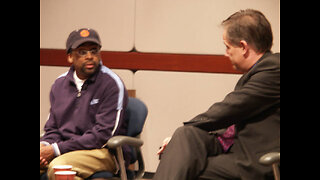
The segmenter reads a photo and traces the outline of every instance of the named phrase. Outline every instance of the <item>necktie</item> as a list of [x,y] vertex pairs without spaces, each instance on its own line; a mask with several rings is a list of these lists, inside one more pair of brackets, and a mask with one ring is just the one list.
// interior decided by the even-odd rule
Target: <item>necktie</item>
[[235,125],[230,125],[232,126],[229,126],[225,132],[221,135],[217,137],[220,143],[221,144],[224,151],[225,152],[227,152],[233,143],[234,138],[235,134]]

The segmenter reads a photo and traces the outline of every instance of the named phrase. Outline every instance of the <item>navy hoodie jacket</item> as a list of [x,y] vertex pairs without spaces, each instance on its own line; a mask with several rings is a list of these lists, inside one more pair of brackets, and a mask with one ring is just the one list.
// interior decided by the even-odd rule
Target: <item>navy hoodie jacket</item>
[[[45,134],[40,140],[51,144],[56,143],[61,154],[77,150],[86,150],[102,148],[111,137],[115,135],[125,135],[127,132],[127,122],[124,122],[124,112],[128,99],[127,91],[121,79],[113,72],[108,68],[101,64],[98,71],[95,74],[85,81],[80,92],[78,90],[75,84],[73,76],[74,68],[72,65],[69,71],[58,78],[53,85],[50,94],[50,99],[51,105],[49,118],[44,128]],[[124,148],[124,156],[128,158],[128,149]]]

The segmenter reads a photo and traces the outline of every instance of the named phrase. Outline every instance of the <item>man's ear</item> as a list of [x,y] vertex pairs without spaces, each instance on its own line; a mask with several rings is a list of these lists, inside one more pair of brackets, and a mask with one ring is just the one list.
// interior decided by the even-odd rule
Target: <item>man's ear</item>
[[72,64],[73,62],[73,57],[69,54],[68,53],[67,61]]
[[242,53],[243,55],[247,55],[248,52],[249,54],[249,48],[248,44],[245,40],[241,40],[240,42],[240,46],[242,49]]

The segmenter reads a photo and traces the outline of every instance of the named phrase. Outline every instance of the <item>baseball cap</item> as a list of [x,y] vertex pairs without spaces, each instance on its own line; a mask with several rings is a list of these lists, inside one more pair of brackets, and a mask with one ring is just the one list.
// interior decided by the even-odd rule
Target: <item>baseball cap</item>
[[76,49],[78,47],[82,44],[86,42],[92,42],[98,44],[101,48],[101,41],[99,35],[95,30],[88,28],[83,28],[81,29],[75,30],[72,32],[70,34],[67,40],[66,45],[66,50],[68,55],[70,53],[72,49]]

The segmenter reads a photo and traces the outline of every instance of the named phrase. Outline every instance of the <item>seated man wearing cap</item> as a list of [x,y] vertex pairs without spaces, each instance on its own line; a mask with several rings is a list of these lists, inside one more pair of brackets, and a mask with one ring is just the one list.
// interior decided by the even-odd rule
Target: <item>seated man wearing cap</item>
[[[54,173],[53,166],[58,165],[73,165],[72,170],[77,172],[76,179],[84,179],[99,171],[105,171],[116,172],[116,166],[112,155],[105,146],[106,142],[113,136],[126,134],[127,128],[127,122],[124,122],[124,112],[128,99],[128,95],[125,86],[119,77],[113,72],[102,64],[100,53],[101,43],[98,33],[92,29],[83,29],[72,31],[68,38],[66,45],[68,57],[68,62],[73,63],[69,71],[57,78],[51,89],[50,96],[50,101],[51,105],[49,118],[44,128],[45,132],[44,136],[40,140],[40,175],[46,171],[49,179],[54,179]],[[124,155],[127,162],[129,161],[128,153],[128,149],[124,148]]]

